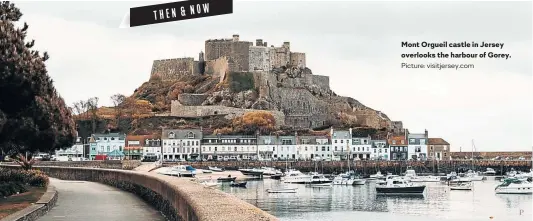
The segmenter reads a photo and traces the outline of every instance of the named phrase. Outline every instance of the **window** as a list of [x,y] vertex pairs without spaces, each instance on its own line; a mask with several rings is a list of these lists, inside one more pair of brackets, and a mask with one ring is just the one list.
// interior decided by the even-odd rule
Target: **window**
[[194,133],[193,132],[189,132],[187,138],[192,139],[194,138]]
[[168,137],[172,139],[175,138],[175,133],[173,132],[169,132]]
[[190,141],[187,141],[187,146],[190,146]]
[[202,151],[205,152],[205,147],[202,147]]
[[271,148],[274,150],[272,151],[275,151],[275,147]]
[[214,151],[217,151],[217,147],[214,147]]
[[415,143],[415,139],[413,138],[412,138],[408,141],[411,143]]
[[[322,146],[322,151],[326,151],[326,150],[325,146]],[[329,147],[328,150],[329,152]]]
[[376,153],[376,149],[373,149],[373,152]]
[[335,146],[335,151],[337,151],[337,146]]
[[305,148],[305,151],[308,151],[307,145]]
[[335,140],[334,143],[337,143],[337,140]]
[[340,140],[340,143],[343,143],[343,140]]
[[387,153],[387,149],[384,149],[384,152]]

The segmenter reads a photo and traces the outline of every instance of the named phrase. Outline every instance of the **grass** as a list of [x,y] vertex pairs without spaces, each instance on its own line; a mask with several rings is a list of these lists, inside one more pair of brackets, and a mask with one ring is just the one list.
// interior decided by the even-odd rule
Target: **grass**
[[10,196],[6,198],[0,198],[0,219],[1,219],[11,214],[21,210],[25,208],[38,201],[46,191],[46,187],[37,187],[27,186],[27,192],[15,195]]

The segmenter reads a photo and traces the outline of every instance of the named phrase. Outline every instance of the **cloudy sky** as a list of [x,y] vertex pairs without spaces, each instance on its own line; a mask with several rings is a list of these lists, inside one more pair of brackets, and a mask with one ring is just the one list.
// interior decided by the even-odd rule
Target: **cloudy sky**
[[[111,105],[110,96],[117,93],[129,95],[149,77],[153,60],[196,55],[202,50],[206,39],[230,37],[239,33],[242,39],[252,41],[259,37],[270,44],[279,45],[284,41],[290,41],[292,50],[307,53],[307,64],[315,74],[329,76],[332,89],[340,95],[353,97],[369,107],[383,111],[393,120],[401,120],[411,132],[422,132],[427,128],[431,137],[442,137],[451,143],[453,150],[471,151],[473,139],[479,151],[516,150],[533,150],[532,114],[532,6],[530,2],[301,2],[235,1],[234,14],[177,22],[124,29],[117,28],[130,7],[156,4],[160,2],[17,2],[24,15],[21,19],[30,25],[29,37],[36,40],[36,48],[48,51],[51,57],[47,64],[56,86],[68,104],[97,95],[103,105]],[[454,42],[470,41],[505,42],[504,49],[452,49],[453,52],[484,52],[511,53],[511,59],[401,59],[401,53],[429,52],[427,48],[401,48],[401,41]],[[458,70],[400,69],[401,62],[428,64],[433,62],[463,64],[475,64],[475,68]]]

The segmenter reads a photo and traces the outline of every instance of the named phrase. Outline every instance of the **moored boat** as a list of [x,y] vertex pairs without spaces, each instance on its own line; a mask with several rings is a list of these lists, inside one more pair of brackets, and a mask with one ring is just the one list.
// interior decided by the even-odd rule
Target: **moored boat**
[[247,182],[231,182],[230,185],[232,187],[246,187]]
[[471,181],[466,181],[468,182],[459,182],[455,184],[451,185],[450,186],[450,190],[472,190],[473,186]]
[[210,170],[214,172],[222,172],[225,170],[223,168],[213,167],[208,167],[209,169]]
[[285,183],[300,184],[304,184],[310,180],[311,176],[304,174],[301,172],[297,170],[289,170],[283,178],[282,176],[282,181]]
[[252,176],[263,176],[263,170],[254,168],[252,169],[239,169],[239,170],[243,175]]
[[281,174],[274,174],[276,175],[271,175],[270,177],[271,179],[280,180],[283,175]]
[[237,177],[220,177],[216,180],[223,182],[235,182],[236,178]]
[[376,193],[379,195],[422,195],[425,190],[426,185],[420,185],[411,183],[410,181],[401,177],[394,175],[389,175],[386,180],[386,184],[376,185]]
[[378,179],[383,178],[386,176],[382,175],[380,171],[379,170],[376,174],[370,175],[369,179]]
[[204,173],[212,173],[212,171],[211,170],[207,170],[205,169],[201,171]]
[[485,172],[484,173],[485,175],[490,176],[494,176],[496,175],[496,171],[495,170],[491,168],[487,168]]
[[280,189],[267,189],[266,192],[271,193],[296,193],[296,188],[284,188]]
[[504,180],[502,184],[496,186],[495,191],[498,194],[532,194],[533,192],[533,185],[532,183],[527,181],[523,181],[519,179],[513,178],[508,178]]

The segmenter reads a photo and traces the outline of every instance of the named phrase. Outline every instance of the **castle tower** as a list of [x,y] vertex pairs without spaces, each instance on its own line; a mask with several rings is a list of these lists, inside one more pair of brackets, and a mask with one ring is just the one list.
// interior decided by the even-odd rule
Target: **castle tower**
[[233,37],[233,41],[235,42],[238,42],[239,40],[239,35],[237,34],[235,34],[231,37]]
[[263,40],[261,39],[256,39],[256,46],[263,46]]
[[204,55],[203,51],[200,51],[199,56],[199,61],[202,62],[204,61]]
[[290,49],[290,42],[283,42],[283,47]]

